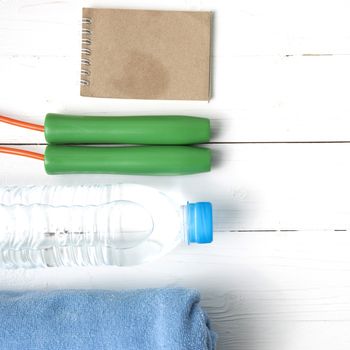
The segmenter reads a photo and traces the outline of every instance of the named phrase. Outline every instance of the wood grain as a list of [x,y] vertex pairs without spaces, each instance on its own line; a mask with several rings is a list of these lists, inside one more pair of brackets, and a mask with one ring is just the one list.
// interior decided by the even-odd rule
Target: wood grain
[[[211,200],[215,209],[215,242],[209,246],[180,247],[161,261],[133,268],[100,268],[0,271],[0,289],[107,288],[117,289],[168,286],[182,286],[200,289],[203,302],[219,335],[219,350],[239,349],[246,350],[277,349],[285,350],[324,349],[346,350],[350,344],[350,260],[348,252],[350,241],[349,133],[350,29],[348,23],[350,4],[347,0],[269,0],[265,1],[251,0],[173,0],[85,1],[84,6],[214,11],[213,84],[214,99],[209,103],[196,102],[87,99],[79,96],[81,3],[73,0],[0,0],[0,112],[32,122],[43,122],[46,112],[113,115],[162,114],[184,114],[209,116],[212,120],[213,133],[214,170],[208,174],[180,177],[73,176],[47,176],[40,161],[4,155],[0,155],[0,184],[62,184],[134,182],[150,185],[175,195],[179,192],[186,193],[189,200]],[[22,148],[43,152],[43,134],[0,124],[0,144],[22,144]]]

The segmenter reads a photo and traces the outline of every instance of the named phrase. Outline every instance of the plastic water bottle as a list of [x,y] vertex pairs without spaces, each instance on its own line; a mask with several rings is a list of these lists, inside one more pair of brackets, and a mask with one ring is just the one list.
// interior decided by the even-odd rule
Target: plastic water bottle
[[179,204],[157,190],[149,187],[132,184],[120,184],[118,185],[68,186],[0,187],[0,267],[11,268],[24,267],[26,268],[60,266],[112,265],[126,266],[140,264],[154,259],[167,253],[183,240],[187,243],[211,243],[213,235],[212,208],[210,202]]

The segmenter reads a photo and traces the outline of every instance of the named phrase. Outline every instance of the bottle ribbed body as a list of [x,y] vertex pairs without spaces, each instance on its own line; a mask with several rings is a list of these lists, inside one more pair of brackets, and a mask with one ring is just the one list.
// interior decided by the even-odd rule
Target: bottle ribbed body
[[82,186],[72,187],[62,186],[19,188],[9,187],[0,189],[0,266],[8,268],[23,267],[108,265],[132,265],[148,261],[167,252],[179,242],[183,233],[183,221],[180,206],[175,204],[166,196],[154,189],[138,185],[123,184],[110,186]]

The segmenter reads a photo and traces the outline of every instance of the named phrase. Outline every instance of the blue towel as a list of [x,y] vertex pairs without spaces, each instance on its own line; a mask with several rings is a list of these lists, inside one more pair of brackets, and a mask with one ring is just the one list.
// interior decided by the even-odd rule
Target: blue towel
[[174,350],[215,350],[215,333],[210,329],[209,320],[199,304],[200,297],[197,291],[185,289],[146,289],[144,290],[126,291],[76,290],[13,292],[0,292],[0,349],[9,350],[132,350],[155,350],[159,349]]

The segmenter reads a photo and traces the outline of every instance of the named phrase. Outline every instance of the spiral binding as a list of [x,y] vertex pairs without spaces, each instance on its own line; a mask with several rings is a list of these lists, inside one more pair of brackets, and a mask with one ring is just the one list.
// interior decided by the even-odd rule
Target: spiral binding
[[81,62],[81,66],[85,68],[81,68],[81,77],[80,84],[83,86],[88,86],[90,82],[87,78],[90,74],[90,70],[88,68],[91,64],[90,58],[89,57],[91,54],[91,49],[86,46],[90,46],[92,43],[91,37],[92,33],[91,29],[84,27],[84,25],[91,25],[92,23],[92,19],[87,17],[82,19],[82,26],[83,24],[82,33],[82,37]]

